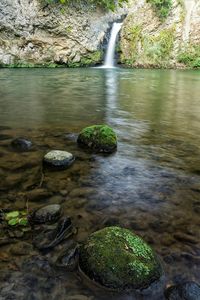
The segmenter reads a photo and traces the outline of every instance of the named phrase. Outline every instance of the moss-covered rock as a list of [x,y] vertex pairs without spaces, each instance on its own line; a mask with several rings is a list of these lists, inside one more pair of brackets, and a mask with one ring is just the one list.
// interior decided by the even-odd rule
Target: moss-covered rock
[[108,227],[94,233],[89,237],[87,242],[80,247],[80,268],[89,278],[109,288],[121,290],[128,289],[143,289],[148,287],[152,283],[160,278],[162,274],[162,268],[159,261],[151,247],[145,243],[142,239],[128,230],[118,227]]
[[116,150],[117,146],[117,137],[115,133],[112,128],[106,125],[94,125],[85,128],[81,131],[78,137],[77,141],[79,145],[93,150],[96,152],[101,152],[110,153]]

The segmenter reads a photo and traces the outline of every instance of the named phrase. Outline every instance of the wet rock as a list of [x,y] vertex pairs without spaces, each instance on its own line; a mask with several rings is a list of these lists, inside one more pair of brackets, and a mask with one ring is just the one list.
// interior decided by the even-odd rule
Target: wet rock
[[73,242],[72,241],[71,245],[63,250],[59,255],[56,260],[55,265],[56,267],[63,268],[69,271],[71,271],[75,269],[78,263],[78,247],[77,243]]
[[178,232],[174,234],[174,238],[179,241],[184,243],[197,244],[198,242],[197,238],[194,238],[196,237],[180,232]]
[[34,202],[35,201],[43,200],[50,197],[51,195],[52,197],[52,192],[48,191],[48,190],[41,188],[37,188],[39,189],[35,189],[27,192],[26,195],[28,199],[29,200]]
[[12,254],[21,256],[22,255],[30,255],[30,253],[33,249],[32,245],[26,242],[24,242],[22,241],[17,243],[11,247],[10,251]]
[[31,141],[24,138],[18,138],[14,139],[11,143],[11,144],[14,150],[21,152],[29,151],[30,150],[32,146],[32,142]]
[[70,153],[65,151],[55,150],[53,150],[49,152],[44,156],[44,164],[49,167],[55,169],[65,169],[69,167],[74,161],[75,160],[74,156]]
[[184,283],[172,286],[166,289],[165,294],[166,299],[169,300],[200,300],[200,285],[192,281],[189,281]]
[[32,215],[31,217],[31,221],[34,223],[39,223],[37,224],[46,223],[51,223],[55,222],[60,218],[61,214],[61,206],[58,204],[53,204],[51,205],[45,206],[36,210]]
[[80,133],[78,137],[77,142],[80,146],[91,149],[95,152],[101,152],[110,153],[114,152],[117,148],[117,137],[113,129],[106,125],[92,125],[94,126],[87,127],[83,129]]
[[149,287],[151,283],[156,281],[162,276],[162,268],[159,261],[151,247],[145,243],[142,239],[128,230],[118,227],[108,227],[91,234],[90,236],[85,244],[80,247],[80,258],[79,262],[81,270],[91,279],[96,281],[106,287],[119,290],[130,289],[143,289]]
[[35,232],[35,236],[33,240],[33,245],[40,250],[45,250],[53,248],[65,239],[66,239],[75,233],[75,230],[72,225],[71,220],[69,217],[64,217],[64,218],[60,220],[56,227],[57,228],[48,228],[38,232]]

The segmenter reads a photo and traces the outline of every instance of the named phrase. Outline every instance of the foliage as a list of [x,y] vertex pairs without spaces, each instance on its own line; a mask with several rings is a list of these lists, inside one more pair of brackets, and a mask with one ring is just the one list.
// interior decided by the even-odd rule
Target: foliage
[[[97,5],[106,9],[114,11],[116,7],[116,5],[122,6],[124,2],[128,2],[128,0],[117,0],[119,1],[111,0],[87,0],[85,1],[89,4],[92,4]],[[74,2],[73,0],[46,0],[44,1],[50,4],[52,3],[69,4]],[[77,0],[76,2],[82,2],[82,0]]]
[[155,9],[160,19],[162,20],[164,19],[169,15],[171,7],[172,7],[172,0],[148,0],[146,1],[152,4],[152,5]]
[[122,62],[128,65],[132,66],[135,62],[142,61],[144,66],[149,67],[153,65],[157,67],[162,67],[164,68],[168,66],[168,62],[172,51],[174,46],[174,41],[175,35],[174,37],[175,28],[173,27],[166,29],[164,29],[157,34],[153,34],[149,35],[142,31],[141,25],[136,25],[130,28],[129,28],[126,34],[127,39],[129,43],[129,49],[127,53],[126,57],[121,57]]
[[184,64],[188,67],[193,68],[200,68],[200,45],[196,45],[194,46],[189,46],[183,51],[179,54],[178,59],[179,62]]
[[5,219],[7,222],[9,226],[26,226],[28,225],[27,212],[25,211],[12,211],[10,212],[5,214]]

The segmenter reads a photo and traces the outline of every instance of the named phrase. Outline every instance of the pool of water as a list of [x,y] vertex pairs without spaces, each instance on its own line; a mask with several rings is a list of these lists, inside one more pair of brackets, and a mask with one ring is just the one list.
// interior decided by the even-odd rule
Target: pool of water
[[[84,242],[89,234],[106,226],[117,225],[128,228],[138,234],[154,248],[161,258],[165,272],[166,285],[187,280],[199,280],[200,266],[200,131],[200,71],[195,71],[110,69],[0,69],[0,196],[1,210],[27,209],[31,210],[50,203],[60,203],[65,214],[70,216],[77,231],[74,239],[79,243]],[[12,233],[8,232],[8,243],[1,243],[0,264],[0,299],[55,299],[82,300],[105,299],[150,299],[150,296],[128,294],[116,295],[85,282],[77,271],[58,270],[49,263],[54,255],[60,250],[60,246],[46,254],[40,252],[33,248],[22,256],[15,247],[22,239],[31,246],[31,235],[12,238]],[[84,151],[77,146],[76,139],[79,132],[85,126],[105,123],[112,126],[118,136],[118,152],[108,156],[95,154]],[[45,153],[53,149],[65,150],[75,154],[76,162],[68,170],[57,172],[42,170],[42,159]],[[12,139],[20,136],[31,139],[35,145],[31,151],[20,153],[13,151],[10,145]],[[152,299],[165,299],[162,295],[153,295]]]

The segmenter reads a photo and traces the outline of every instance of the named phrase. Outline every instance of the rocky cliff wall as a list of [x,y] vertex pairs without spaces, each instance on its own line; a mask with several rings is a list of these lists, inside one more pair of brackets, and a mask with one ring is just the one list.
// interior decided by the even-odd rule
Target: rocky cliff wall
[[89,6],[85,4],[68,6],[59,4],[51,5],[47,5],[41,0],[0,0],[0,65],[27,66],[38,65],[49,66],[60,65],[64,64],[70,66],[82,66],[101,62],[103,53],[103,48],[107,33],[111,23],[125,13],[125,9],[119,9],[117,13],[109,13],[95,7]]
[[71,67],[92,65],[102,62],[106,41],[110,27],[112,22],[122,17],[126,14],[120,37],[120,62],[127,66],[136,67],[196,67],[200,66],[200,0],[173,0],[173,5],[169,15],[165,20],[161,20],[158,16],[153,6],[145,0],[130,0],[128,6],[119,10],[115,13],[107,12],[93,6],[88,6],[83,1],[81,5],[73,5],[69,6],[56,4],[52,5],[45,4],[44,0],[0,0],[0,65],[3,66],[71,66]]
[[173,0],[169,14],[166,18],[162,19],[158,16],[157,12],[153,6],[144,0],[132,1],[129,14],[125,20],[121,34],[120,44],[121,46],[121,62],[132,67],[160,68],[161,67],[167,68],[186,67],[191,67],[195,68],[200,67],[200,0]]

